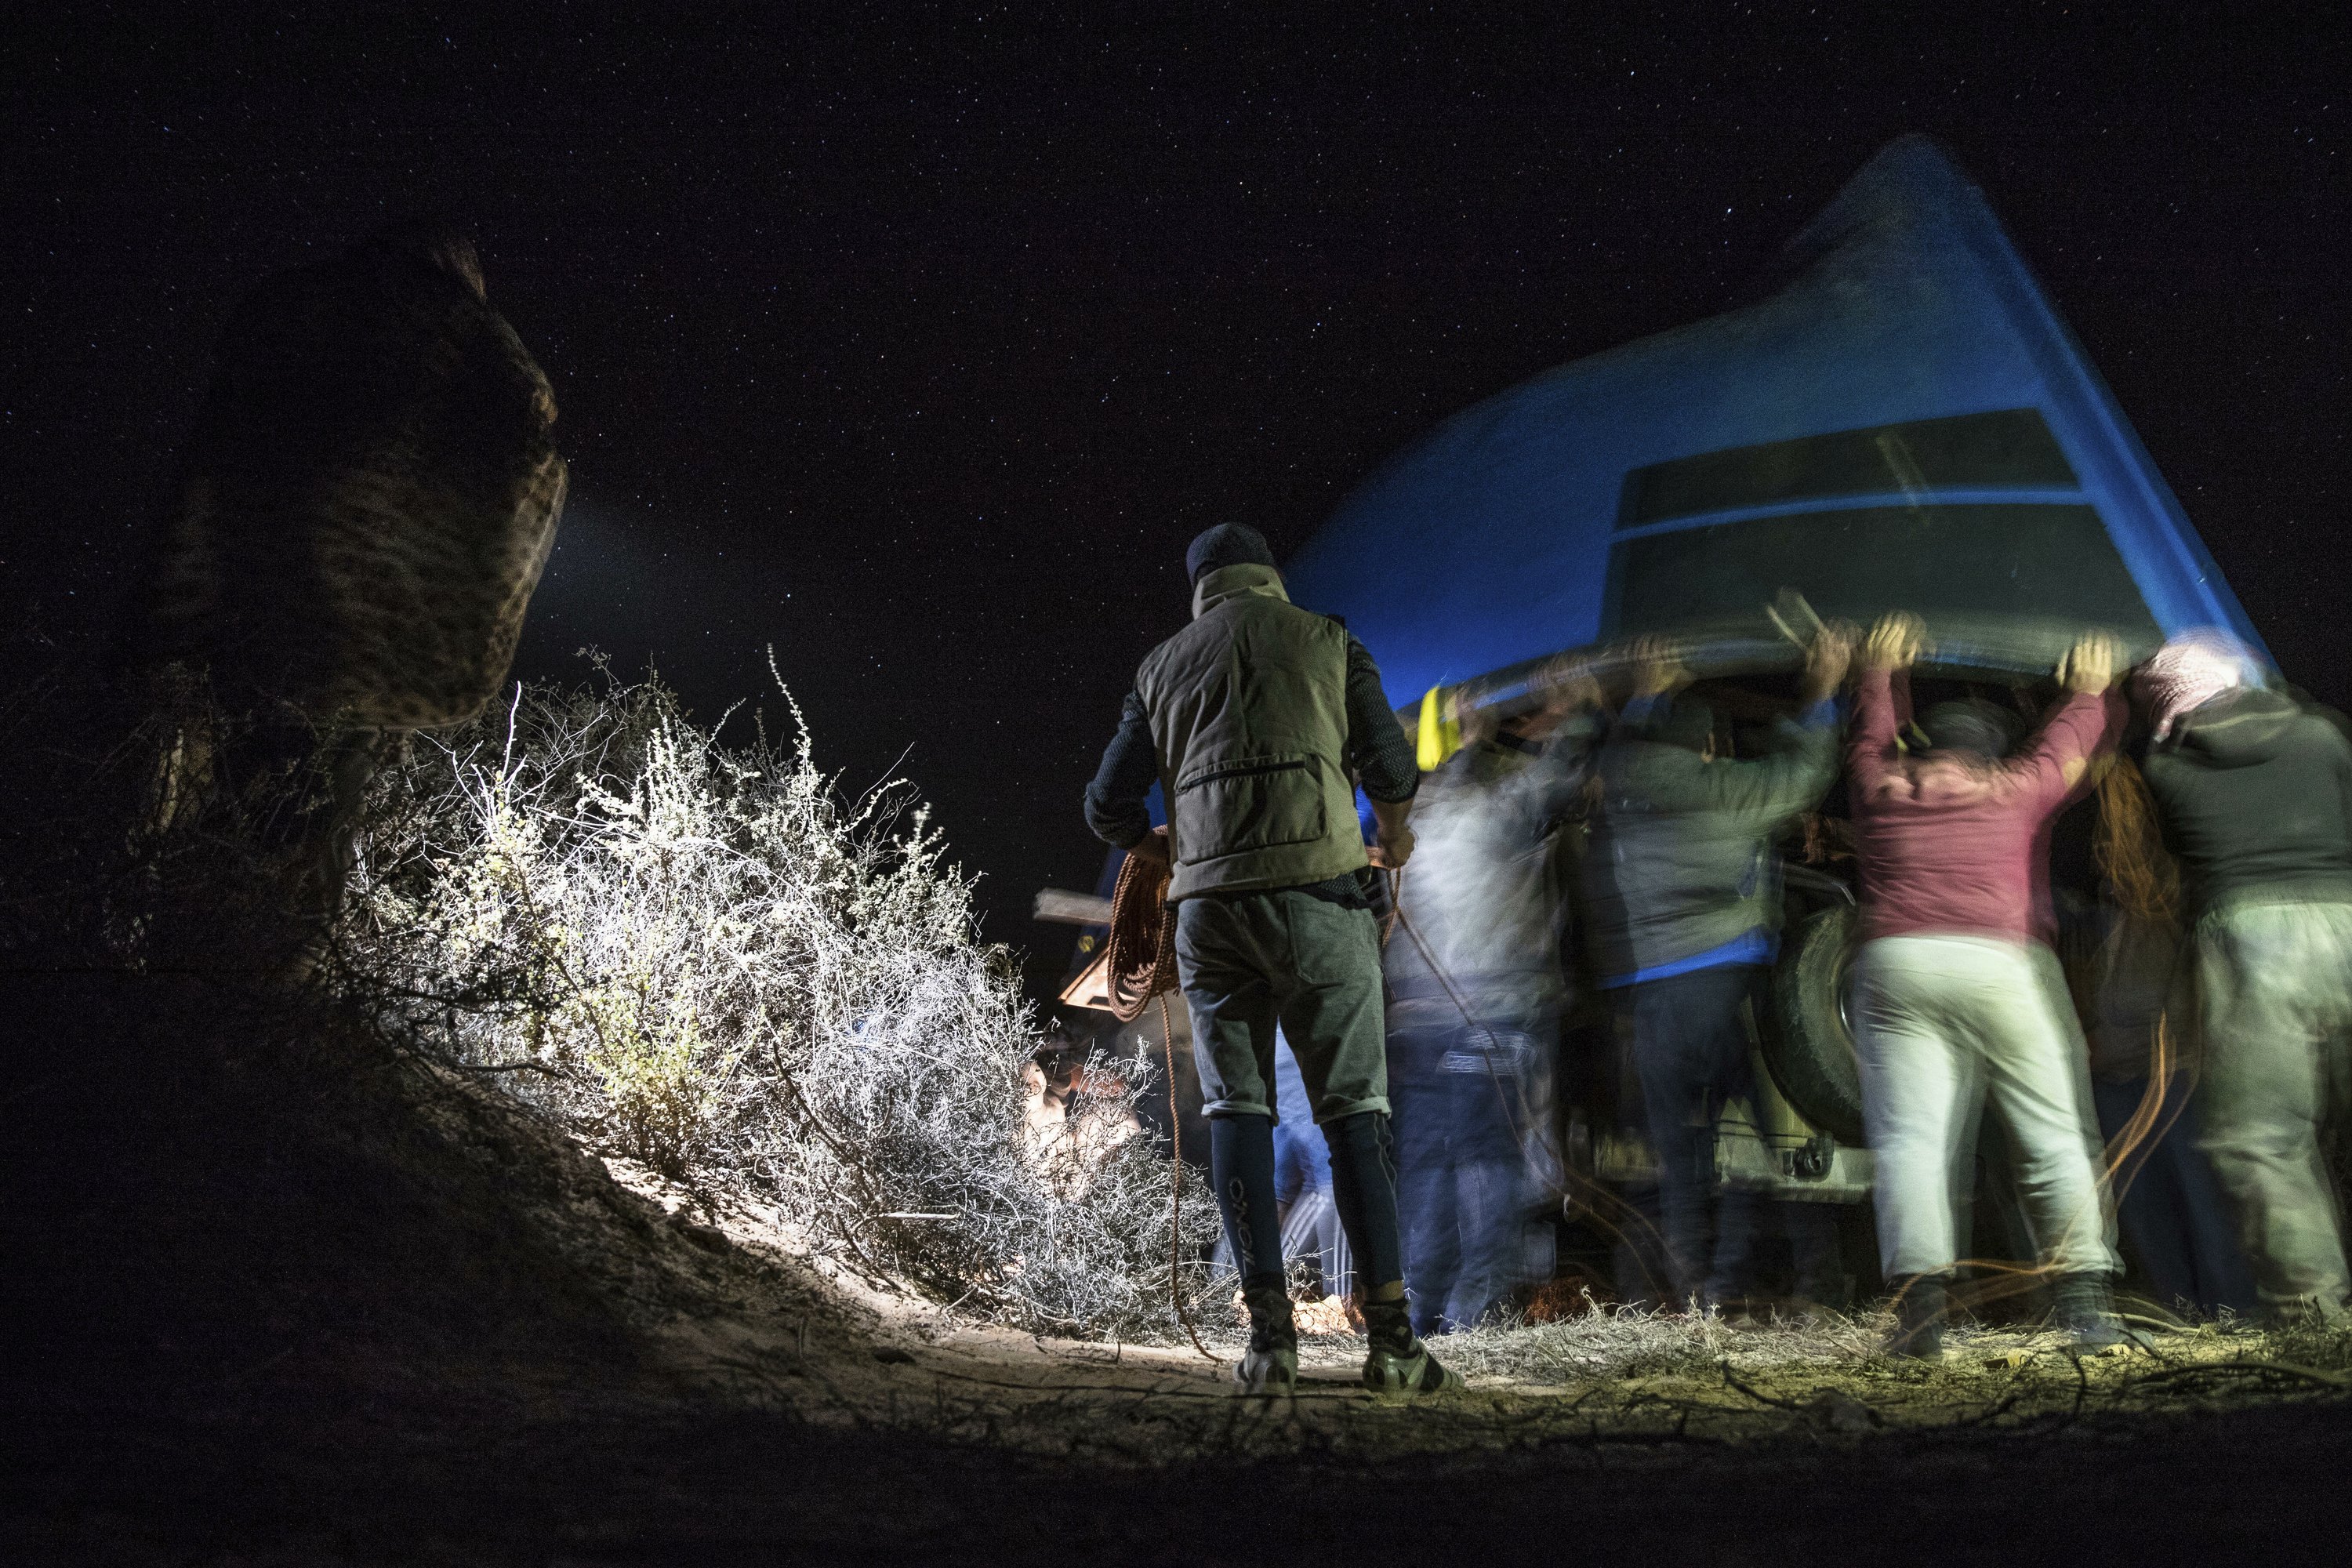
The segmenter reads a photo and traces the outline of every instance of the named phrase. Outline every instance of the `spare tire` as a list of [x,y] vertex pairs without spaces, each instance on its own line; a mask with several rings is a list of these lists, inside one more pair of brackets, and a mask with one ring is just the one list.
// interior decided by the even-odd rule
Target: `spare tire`
[[1770,1027],[1760,1032],[1765,1062],[1785,1099],[1808,1122],[1844,1142],[1859,1146],[1864,1142],[1859,1063],[1846,1010],[1847,990],[1859,936],[1858,912],[1850,903],[1821,910],[1796,925],[1775,968]]

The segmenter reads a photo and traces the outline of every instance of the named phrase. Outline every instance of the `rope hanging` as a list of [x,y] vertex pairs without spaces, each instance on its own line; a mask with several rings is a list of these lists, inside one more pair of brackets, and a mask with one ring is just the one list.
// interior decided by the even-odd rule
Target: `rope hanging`
[[1175,911],[1166,896],[1171,875],[1167,862],[1130,854],[1124,859],[1114,889],[1112,916],[1107,942],[1106,976],[1110,1010],[1120,1022],[1133,1022],[1158,997],[1172,1137],[1170,1293],[1171,1308],[1197,1351],[1208,1360],[1218,1359],[1203,1346],[1184,1306],[1179,1284],[1181,1235],[1181,1191],[1184,1171],[1181,1143],[1181,1118],[1177,1105],[1171,1018],[1165,996],[1176,989]]

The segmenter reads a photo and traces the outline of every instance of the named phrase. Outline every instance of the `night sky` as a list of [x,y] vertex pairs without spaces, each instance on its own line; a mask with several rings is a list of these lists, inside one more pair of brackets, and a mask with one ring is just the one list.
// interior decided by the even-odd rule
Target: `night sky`
[[1464,405],[1555,363],[1721,310],[1882,142],[1910,130],[1938,136],[1980,184],[2098,364],[2293,679],[2352,704],[2352,668],[2341,647],[2352,216],[2347,40],[2305,20],[2193,34],[2132,7],[2127,26],[2047,5],[1993,20],[1865,27],[1798,7],[1706,6],[1537,30],[1437,25],[1284,30],[1245,9],[1106,31],[1091,8],[878,12],[686,6],[654,32],[591,19],[313,21],[225,9],[174,25],[83,7],[80,20],[10,19],[0,50],[0,256],[13,324],[0,342],[0,613],[90,632],[110,615],[204,387],[212,340],[242,289],[397,216],[444,215],[477,234],[492,297],[554,381],[573,495],[520,661],[526,676],[573,675],[583,643],[635,670],[651,658],[703,717],[766,690],[770,643],[830,765],[856,790],[903,762],[981,887],[986,931],[1059,966],[1068,934],[1026,919],[1037,886],[1090,885],[1099,860],[1076,804],[1139,657],[1184,618],[1183,542],[1212,521],[1252,521],[1286,553],[1381,457]]

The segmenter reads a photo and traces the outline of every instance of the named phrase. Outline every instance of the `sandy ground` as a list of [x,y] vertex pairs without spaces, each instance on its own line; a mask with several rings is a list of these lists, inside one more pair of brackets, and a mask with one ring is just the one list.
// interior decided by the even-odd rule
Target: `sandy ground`
[[[1412,1562],[1665,1554],[1687,1563],[1898,1552],[1936,1561],[2193,1561],[2196,1542],[2284,1562],[2338,1559],[2352,1345],[2327,1334],[2167,1333],[2134,1353],[2077,1360],[2048,1338],[2005,1331],[1962,1335],[1944,1365],[1891,1363],[1870,1353],[1878,1324],[1843,1320],[1747,1328],[1608,1314],[1454,1338],[1445,1347],[1471,1387],[1444,1401],[1383,1402],[1353,1384],[1360,1341],[1310,1339],[1297,1398],[1236,1398],[1223,1363],[1181,1347],[1047,1341],[973,1323],[813,1259],[788,1228],[751,1205],[705,1213],[643,1169],[598,1160],[496,1095],[436,1068],[220,1016],[215,997],[91,981],[10,994],[11,1021],[63,1048],[20,1056],[0,1107],[0,1293],[12,1355],[0,1407],[0,1561],[685,1563],[812,1561]],[[1239,1335],[1221,1325],[1208,1348],[1229,1358]]]
[[777,1272],[814,1274],[837,1308],[677,1320],[656,1335],[664,1364],[686,1384],[825,1425],[884,1425],[1045,1454],[1148,1466],[1217,1458],[1314,1454],[1376,1458],[1549,1445],[1769,1441],[1795,1431],[1848,1436],[1995,1429],[2043,1432],[2103,1415],[2172,1415],[2282,1398],[2332,1400],[2352,1394],[2352,1335],[2276,1336],[2248,1329],[2146,1330],[2142,1346],[2084,1358],[2053,1332],[2021,1328],[1961,1328],[1935,1365],[1880,1356],[1885,1315],[1742,1325],[1600,1309],[1563,1322],[1488,1329],[1436,1342],[1469,1385],[1463,1394],[1431,1402],[1373,1397],[1356,1382],[1364,1342],[1352,1333],[1311,1334],[1302,1341],[1302,1386],[1294,1399],[1238,1398],[1229,1378],[1243,1342],[1235,1321],[1202,1325],[1205,1347],[1108,1343],[1037,1337],[966,1321],[938,1307],[812,1260],[792,1228],[752,1204],[702,1211],[683,1189],[627,1161],[605,1161],[615,1181],[701,1237]]

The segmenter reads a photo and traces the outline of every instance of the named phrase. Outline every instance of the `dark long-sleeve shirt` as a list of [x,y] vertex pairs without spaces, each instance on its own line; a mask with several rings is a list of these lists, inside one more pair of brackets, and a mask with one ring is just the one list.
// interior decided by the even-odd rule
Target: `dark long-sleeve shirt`
[[[1349,638],[1345,701],[1349,729],[1342,761],[1355,773],[1366,795],[1378,803],[1410,801],[1418,787],[1419,773],[1413,751],[1386,699],[1378,668],[1360,641]],[[1131,689],[1124,700],[1119,724],[1085,795],[1087,826],[1102,840],[1122,849],[1130,848],[1152,829],[1146,800],[1159,775],[1159,761],[1147,711],[1139,694]]]
[[1827,699],[1810,705],[1797,721],[1776,724],[1764,754],[1753,758],[1708,760],[1695,751],[1651,738],[1657,701],[1638,699],[1628,707],[1597,764],[1603,790],[1586,868],[1591,942],[1605,987],[1631,984],[1728,963],[1769,962],[1776,952],[1780,910],[1780,864],[1775,840],[1792,820],[1814,806],[1834,781],[1838,758],[1837,705]]
[[2196,913],[2237,895],[2337,901],[2352,899],[2352,746],[2332,721],[2281,692],[2251,689],[2210,701],[2180,719],[2168,741],[2149,745],[2141,765],[2160,816],[2168,846],[2179,861]]

